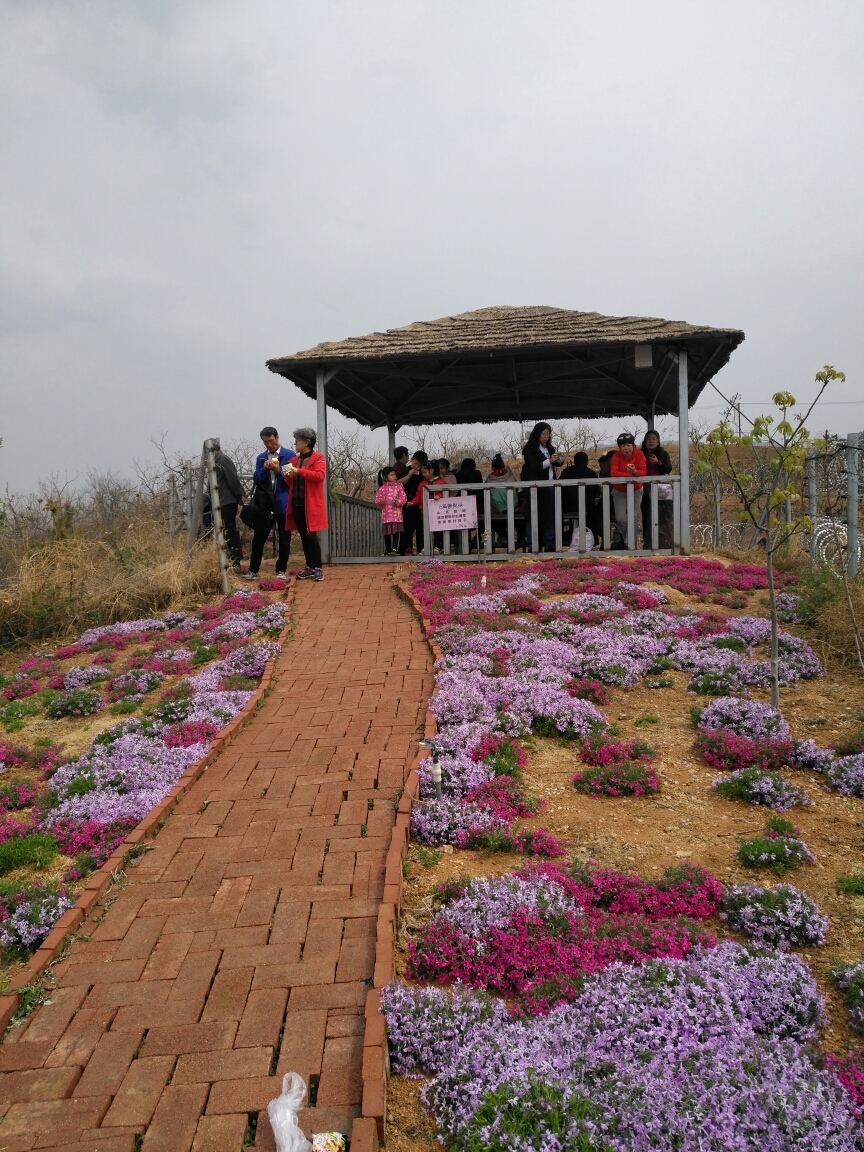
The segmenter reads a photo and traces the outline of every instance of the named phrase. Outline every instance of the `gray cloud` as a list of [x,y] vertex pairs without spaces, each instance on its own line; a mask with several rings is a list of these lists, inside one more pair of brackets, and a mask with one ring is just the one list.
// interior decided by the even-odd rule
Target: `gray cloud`
[[[857,402],[861,394],[862,145],[862,6],[843,2],[557,2],[553,0],[378,0],[129,2],[44,0],[38,4],[0,2],[0,274],[2,406],[0,481],[32,487],[34,448],[49,441],[53,469],[69,474],[147,454],[149,436],[167,429],[169,446],[194,452],[205,435],[253,435],[266,421],[293,425],[314,418],[313,405],[263,367],[264,359],[319,342],[494,303],[542,303],[619,314],[641,313],[745,329],[747,339],[717,383],[756,403],[781,386],[811,396],[813,374],[827,360],[849,374],[831,399]],[[826,407],[818,422],[839,430],[864,427],[864,404]]]

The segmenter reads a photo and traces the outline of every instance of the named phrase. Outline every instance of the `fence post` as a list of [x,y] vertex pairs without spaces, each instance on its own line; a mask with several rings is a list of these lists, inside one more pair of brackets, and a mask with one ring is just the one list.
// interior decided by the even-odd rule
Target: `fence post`
[[715,523],[714,528],[715,546],[715,550],[720,549],[722,542],[721,494],[721,487],[719,478],[715,473],[713,477],[714,496],[715,506]]
[[[203,451],[198,470],[198,479],[189,521],[187,537],[187,568],[191,561],[191,552],[196,541],[202,518],[203,508],[203,499],[206,459],[206,455]],[[191,488],[191,467],[190,469],[190,490]]]
[[220,449],[220,439],[212,438],[204,442],[208,470],[211,511],[213,522],[214,538],[218,554],[222,580],[223,594],[227,596],[229,592],[228,567],[228,558],[225,540],[218,487],[218,477],[216,471],[215,451]]
[[193,477],[194,465],[187,461],[184,465],[185,480],[184,483],[185,497],[184,508],[184,517],[187,533],[191,530],[193,518],[194,496],[194,482]]
[[816,529],[816,521],[818,512],[817,495],[816,464],[815,457],[811,454],[806,457],[805,465],[808,496],[808,513],[811,523],[811,528],[809,536],[809,550],[811,561],[815,564],[817,560]]
[[849,433],[847,437],[846,467],[847,479],[847,572],[849,576],[858,576],[858,480],[859,468],[858,449],[859,433]]
[[176,493],[176,481],[173,472],[170,478],[168,497],[168,520],[169,540],[173,546],[175,531],[175,515]]

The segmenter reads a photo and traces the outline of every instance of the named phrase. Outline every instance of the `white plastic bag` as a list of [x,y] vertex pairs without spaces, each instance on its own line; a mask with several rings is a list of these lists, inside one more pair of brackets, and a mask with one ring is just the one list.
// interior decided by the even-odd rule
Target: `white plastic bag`
[[311,1152],[311,1145],[298,1125],[297,1114],[303,1106],[306,1096],[306,1085],[302,1077],[296,1072],[289,1072],[283,1077],[282,1094],[270,1102],[267,1110],[276,1143],[277,1152]]
[[[568,551],[572,553],[579,551],[580,536],[578,524],[574,524],[572,539]],[[585,534],[585,543],[586,551],[593,550],[595,543],[594,535],[591,529],[586,527]]]

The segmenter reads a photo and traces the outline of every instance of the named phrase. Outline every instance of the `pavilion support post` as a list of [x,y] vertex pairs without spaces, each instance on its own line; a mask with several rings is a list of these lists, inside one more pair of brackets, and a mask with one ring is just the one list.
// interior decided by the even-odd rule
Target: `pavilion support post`
[[[325,371],[323,366],[318,366],[316,374],[317,426],[317,440],[316,449],[327,459],[328,454],[327,437],[327,418],[325,388]],[[330,532],[328,527],[320,532],[321,549],[323,562],[329,565],[331,561],[330,540]],[[328,462],[324,485],[325,506],[329,522],[330,514],[329,483],[329,464]]]
[[395,424],[389,422],[387,426],[388,436],[388,463],[395,463],[396,433],[397,429]]
[[859,468],[858,451],[859,433],[848,433],[847,438],[846,469],[847,477],[847,549],[846,562],[848,576],[857,576],[859,567],[859,527],[858,504],[859,500],[858,485]]
[[683,554],[690,554],[690,486],[689,463],[689,403],[687,350],[681,349],[678,353],[678,383],[679,387],[678,404],[679,439],[680,508],[680,549]]

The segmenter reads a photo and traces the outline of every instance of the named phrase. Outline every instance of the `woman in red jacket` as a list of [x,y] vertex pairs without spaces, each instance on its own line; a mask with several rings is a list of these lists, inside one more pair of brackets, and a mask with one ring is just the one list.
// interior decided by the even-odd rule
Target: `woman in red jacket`
[[301,428],[294,431],[295,446],[298,456],[283,467],[283,473],[289,489],[286,513],[286,529],[297,531],[300,535],[307,567],[298,574],[298,579],[323,580],[323,573],[320,542],[317,533],[328,526],[326,507],[326,462],[324,456],[314,451],[317,435],[313,428]]
[[[635,446],[635,437],[629,433],[623,433],[617,437],[617,451],[613,453],[610,463],[610,477],[630,478],[647,475],[645,455]],[[627,510],[627,484],[614,484],[612,493],[615,516],[622,543],[613,547],[627,548],[628,539]],[[637,534],[636,517],[640,506],[642,485],[634,484],[634,541]]]

